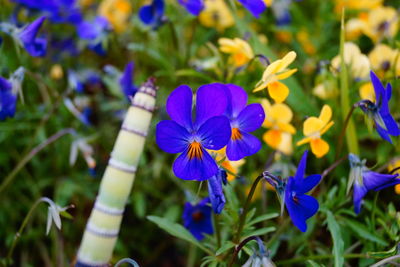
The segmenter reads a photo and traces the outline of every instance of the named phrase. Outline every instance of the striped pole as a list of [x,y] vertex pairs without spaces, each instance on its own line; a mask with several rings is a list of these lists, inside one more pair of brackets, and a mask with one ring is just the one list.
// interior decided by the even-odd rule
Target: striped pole
[[78,253],[76,267],[93,266],[108,266],[119,232],[125,206],[133,184],[138,163],[143,150],[152,115],[155,105],[156,88],[153,79],[148,79],[139,89],[132,100],[132,104],[127,113],[117,138],[109,161],[101,182],[100,189],[86,227]]

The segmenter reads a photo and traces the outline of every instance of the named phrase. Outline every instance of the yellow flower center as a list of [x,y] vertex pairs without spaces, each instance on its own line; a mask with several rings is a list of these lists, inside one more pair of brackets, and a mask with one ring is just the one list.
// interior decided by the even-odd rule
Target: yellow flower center
[[203,155],[202,149],[201,148],[201,144],[195,141],[196,142],[192,142],[189,146],[189,148],[188,155],[189,159],[198,158],[196,159],[201,159]]
[[231,139],[233,140],[237,140],[242,138],[242,134],[241,134],[239,129],[237,128],[233,128],[232,131]]

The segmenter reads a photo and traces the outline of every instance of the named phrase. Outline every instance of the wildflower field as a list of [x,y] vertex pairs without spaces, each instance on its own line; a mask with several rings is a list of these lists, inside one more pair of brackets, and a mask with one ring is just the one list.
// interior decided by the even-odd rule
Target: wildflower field
[[267,267],[276,266],[400,266],[400,0],[0,0],[0,266],[156,266],[167,267],[223,266]]

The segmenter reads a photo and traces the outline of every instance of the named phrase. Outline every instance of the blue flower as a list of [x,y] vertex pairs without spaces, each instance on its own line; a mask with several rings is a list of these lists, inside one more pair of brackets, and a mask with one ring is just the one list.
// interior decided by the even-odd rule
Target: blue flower
[[134,62],[129,62],[125,67],[124,71],[119,80],[119,83],[122,91],[128,100],[134,96],[137,91],[137,87],[134,86],[133,81]]
[[87,41],[90,49],[101,55],[105,54],[103,43],[106,37],[108,32],[111,28],[109,23],[106,18],[101,16],[97,16],[94,20],[90,22],[88,21],[84,21],[77,25],[77,30],[78,36],[82,39]]
[[192,91],[190,87],[186,85],[182,85],[175,89],[170,95],[167,100],[166,107],[167,112],[172,120],[166,120],[159,122],[156,128],[156,142],[161,149],[168,153],[181,153],[175,161],[173,165],[173,170],[176,176],[182,179],[189,180],[205,180],[217,174],[218,167],[215,161],[205,149],[218,150],[224,147],[228,142],[231,135],[231,131],[229,121],[225,116],[221,116],[227,107],[227,98],[225,92],[224,87],[219,84],[208,84],[200,87],[197,92],[196,99],[196,119],[193,123],[192,116]]
[[228,99],[228,105],[225,114],[229,119],[232,129],[232,134],[229,143],[227,144],[226,153],[229,160],[236,161],[248,156],[252,155],[259,151],[261,147],[261,142],[255,137],[249,133],[254,131],[261,127],[262,123],[264,122],[265,116],[264,110],[260,104],[251,104],[246,106],[247,100],[247,92],[238,86],[233,84],[224,85]]
[[281,0],[277,1],[274,1],[272,4],[271,8],[273,12],[276,19],[276,24],[279,26],[283,26],[287,25],[291,23],[291,16],[289,11],[289,7],[292,1],[293,0]]
[[354,210],[357,215],[361,209],[362,201],[367,192],[371,190],[378,191],[387,187],[393,186],[400,183],[400,179],[398,179],[398,174],[391,175],[389,174],[382,174],[374,172],[368,169],[365,165],[365,160],[361,161],[359,157],[353,154],[349,154],[349,160],[351,168],[349,184],[348,189],[353,183],[353,198]]
[[373,119],[377,131],[381,137],[391,143],[392,141],[389,135],[396,136],[400,135],[400,130],[398,125],[390,113],[389,107],[388,103],[391,97],[392,85],[388,83],[385,89],[378,77],[371,70],[370,75],[371,81],[373,85],[375,91],[376,103],[374,103],[369,100],[363,100],[358,103],[359,106],[363,111],[366,115]]
[[182,218],[184,223],[185,228],[187,228],[197,240],[201,240],[204,238],[204,234],[213,234],[213,229],[211,217],[211,207],[207,204],[209,204],[209,199],[205,198],[196,205],[193,206],[190,202],[185,203],[183,214]]
[[76,0],[13,0],[13,2],[17,3],[26,7],[43,13],[50,18],[51,21],[55,23],[62,23],[66,22],[75,24],[81,22],[82,18],[82,14],[79,8]]
[[223,209],[226,202],[224,195],[222,184],[226,184],[227,182],[227,175],[225,171],[220,169],[217,174],[208,179],[208,186],[209,196],[212,206],[214,213],[219,214],[221,213]]
[[16,110],[17,96],[19,89],[20,91],[22,81],[24,76],[24,69],[20,66],[14,73],[9,80],[8,80],[0,76],[0,121],[4,120],[8,117],[14,117]]
[[165,5],[164,0],[153,0],[151,4],[142,6],[139,11],[139,17],[143,23],[150,26],[155,30],[165,22],[164,12],[165,10]]
[[254,17],[259,18],[260,14],[264,12],[266,8],[266,5],[263,0],[238,0]]
[[179,4],[185,7],[187,11],[193,15],[198,16],[200,13],[204,8],[204,0],[178,0]]
[[321,175],[317,174],[311,175],[304,178],[308,151],[306,149],[301,159],[294,177],[289,177],[286,183],[278,178],[277,178],[269,173],[263,175],[266,179],[276,190],[282,204],[282,212],[285,205],[293,223],[300,231],[305,232],[307,231],[307,227],[306,220],[313,216],[318,211],[319,207],[318,201],[313,197],[305,194],[317,185],[321,179]]
[[37,37],[38,32],[46,18],[43,16],[22,28],[18,35],[18,39],[22,45],[31,56],[36,57],[42,57],[46,55],[47,41],[45,38],[41,38]]

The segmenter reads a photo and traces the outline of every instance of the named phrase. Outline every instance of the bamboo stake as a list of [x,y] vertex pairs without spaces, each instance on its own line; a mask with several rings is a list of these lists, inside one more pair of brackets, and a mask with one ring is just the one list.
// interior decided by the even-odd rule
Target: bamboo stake
[[114,247],[117,240],[126,202],[130,194],[138,164],[144,146],[145,140],[155,105],[156,88],[153,79],[150,79],[141,86],[132,100],[132,104],[127,113],[117,138],[109,161],[101,182],[100,189],[86,227],[78,254],[76,267],[91,266],[107,266],[111,258]]

